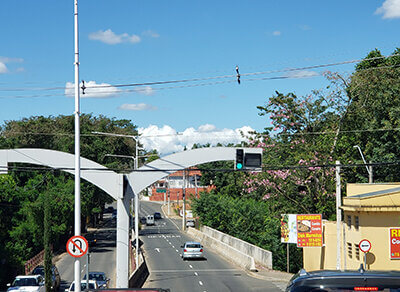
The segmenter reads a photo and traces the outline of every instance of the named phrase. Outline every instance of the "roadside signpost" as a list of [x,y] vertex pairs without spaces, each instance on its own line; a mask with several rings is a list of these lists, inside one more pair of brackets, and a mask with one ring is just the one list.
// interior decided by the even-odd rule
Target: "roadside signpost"
[[366,239],[364,239],[359,242],[359,248],[363,253],[364,251],[364,269],[366,269],[366,254],[370,251],[371,247],[371,242],[368,240]]
[[296,219],[297,225],[297,247],[323,247],[322,224],[322,214],[298,214]]
[[73,236],[67,241],[66,248],[67,252],[72,256],[76,258],[82,257],[84,255],[88,252],[88,249],[89,245],[87,240],[82,236]]

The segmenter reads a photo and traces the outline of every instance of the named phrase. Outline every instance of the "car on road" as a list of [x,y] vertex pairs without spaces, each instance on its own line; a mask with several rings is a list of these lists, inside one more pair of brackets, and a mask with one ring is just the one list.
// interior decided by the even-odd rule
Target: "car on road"
[[105,213],[112,213],[114,211],[114,207],[113,206],[109,206],[105,209]]
[[154,219],[159,220],[157,219],[162,219],[161,213],[157,212],[155,212],[154,215]]
[[[103,272],[89,272],[89,280],[93,280],[97,282],[99,289],[104,289],[108,288],[110,279],[105,276],[107,275]],[[86,275],[87,277],[86,273],[83,278],[83,280],[86,280]]]
[[147,215],[146,220],[146,225],[148,226],[155,225],[154,216],[152,215]]
[[144,216],[140,218],[140,223],[142,224],[146,224],[146,216],[145,218]]
[[117,217],[117,210],[114,209],[112,213],[112,217],[111,215],[112,219],[116,219]]
[[361,265],[359,270],[322,270],[307,272],[303,269],[293,276],[286,288],[286,292],[325,291],[399,291],[400,283],[400,271],[387,271],[365,270]]
[[188,241],[190,242],[185,242],[185,244],[181,246],[182,250],[182,258],[183,260],[190,259],[200,259],[204,258],[203,251],[203,246],[198,242]]
[[[89,291],[90,290],[99,289],[99,287],[96,281],[94,280],[88,280]],[[73,281],[67,290],[66,288],[65,291],[65,292],[69,292],[74,291],[75,287],[75,282]],[[86,289],[86,280],[82,280],[81,283],[81,291],[87,290]]]
[[195,220],[193,219],[187,219],[186,223],[186,227],[193,227],[194,229],[195,225]]
[[[61,278],[58,270],[56,266],[54,265],[52,265],[52,286],[51,286],[53,291],[58,291],[60,287],[61,282]],[[45,271],[44,266],[40,265],[36,267],[35,268],[31,274],[34,275],[41,275],[45,280]]]
[[45,292],[44,279],[41,275],[21,275],[16,277],[12,283],[7,284],[8,290],[7,288],[7,292],[25,291],[28,292]]
[[95,233],[88,233],[83,237],[88,241],[89,247],[96,246],[97,242],[97,238]]

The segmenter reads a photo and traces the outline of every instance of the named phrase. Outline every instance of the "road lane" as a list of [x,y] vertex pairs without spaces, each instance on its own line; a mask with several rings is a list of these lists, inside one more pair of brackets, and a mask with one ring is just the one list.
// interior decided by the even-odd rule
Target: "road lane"
[[[169,288],[173,291],[267,291],[282,291],[271,282],[251,277],[244,271],[220,257],[216,252],[206,248],[204,250],[205,259],[201,260],[197,260],[183,261],[181,257],[181,246],[184,242],[193,240],[180,230],[181,224],[166,218],[156,221],[156,226],[144,226],[140,234],[144,243],[143,247],[150,275],[143,287],[152,287]],[[148,202],[142,202],[141,216],[160,212],[160,204]]]
[[[111,220],[111,214],[105,214],[103,226],[95,231],[97,242],[96,246],[89,247],[90,258],[89,271],[100,271],[105,272],[110,281],[109,286],[111,287],[115,287],[116,271],[115,258],[116,260],[116,237],[115,220]],[[59,258],[56,264],[59,270],[62,281],[60,291],[64,291],[74,279],[74,264],[75,258],[66,253]],[[81,257],[81,278],[86,272],[86,256]]]

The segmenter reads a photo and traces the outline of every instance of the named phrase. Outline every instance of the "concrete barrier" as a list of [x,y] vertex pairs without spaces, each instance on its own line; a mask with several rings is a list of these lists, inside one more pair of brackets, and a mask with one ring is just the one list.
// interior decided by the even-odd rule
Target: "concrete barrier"
[[202,243],[205,247],[210,248],[216,251],[221,255],[230,261],[233,262],[243,268],[252,271],[257,271],[255,266],[255,262],[253,258],[234,248],[223,242],[213,238],[196,229],[192,228],[188,228],[187,234],[194,238],[198,241]]
[[148,268],[142,253],[140,253],[139,256],[141,259],[141,263],[137,269],[130,275],[129,280],[129,288],[141,288],[145,282],[149,274]]
[[204,234],[224,243],[241,252],[253,258],[256,263],[267,268],[272,269],[272,252],[266,250],[244,241],[206,226],[202,226],[201,230]]

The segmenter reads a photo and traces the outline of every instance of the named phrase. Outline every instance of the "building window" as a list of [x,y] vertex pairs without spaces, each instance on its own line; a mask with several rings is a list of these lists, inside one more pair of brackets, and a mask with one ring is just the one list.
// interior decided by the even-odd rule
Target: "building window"
[[357,216],[355,216],[355,230],[357,230],[358,232],[359,226],[359,217]]
[[352,244],[351,243],[347,243],[347,249],[348,257],[351,258],[352,258]]
[[357,260],[360,260],[360,252],[359,245],[357,244],[355,244],[355,256]]
[[351,215],[347,215],[347,223],[348,229],[351,229],[351,225],[352,221],[351,219]]

